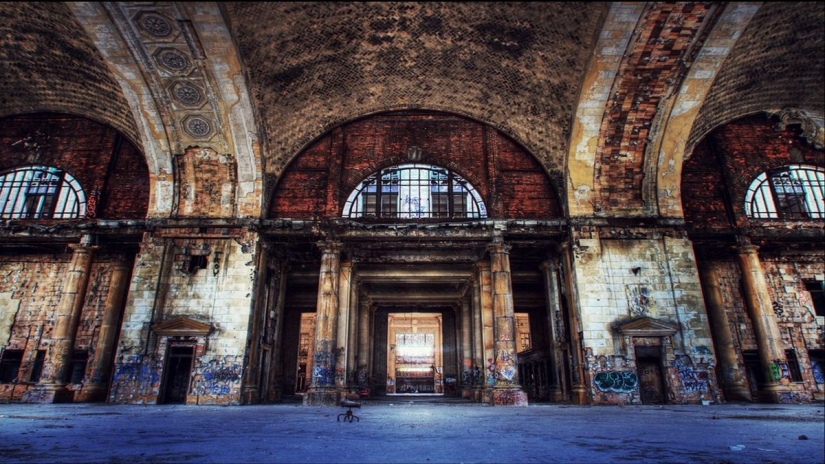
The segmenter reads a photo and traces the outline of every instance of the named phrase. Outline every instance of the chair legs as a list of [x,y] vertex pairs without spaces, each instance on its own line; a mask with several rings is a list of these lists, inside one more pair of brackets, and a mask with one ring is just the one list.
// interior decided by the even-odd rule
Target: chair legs
[[337,421],[340,421],[342,415],[343,417],[344,415],[344,422],[348,421],[351,423],[353,420],[353,418],[360,422],[360,418],[354,414],[353,414],[352,410],[351,406],[345,413],[338,414]]

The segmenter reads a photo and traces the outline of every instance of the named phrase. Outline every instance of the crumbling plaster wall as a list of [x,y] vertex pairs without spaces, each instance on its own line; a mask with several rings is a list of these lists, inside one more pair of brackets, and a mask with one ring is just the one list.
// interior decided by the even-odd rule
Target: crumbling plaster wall
[[[0,301],[5,301],[4,315],[0,323],[0,345],[6,349],[25,350],[24,357],[19,370],[17,385],[7,384],[0,385],[0,398],[19,400],[24,392],[34,386],[32,371],[38,350],[48,350],[51,344],[57,307],[61,297],[66,273],[69,269],[70,255],[56,254],[52,255],[14,255],[0,263]],[[90,375],[91,361],[95,355],[105,305],[111,282],[113,255],[99,255],[91,266],[89,282],[85,294],[85,303],[81,312],[73,349],[88,351],[86,375]],[[89,378],[84,377],[82,383],[70,385],[70,389],[78,392]]]
[[[222,238],[198,238],[197,229],[160,232],[154,236],[146,234],[137,260],[126,307],[118,349],[110,402],[156,404],[161,386],[161,372],[168,341],[150,331],[150,326],[180,316],[211,325],[212,329],[196,352],[187,402],[203,404],[238,404],[240,400],[241,376],[247,347],[254,282],[256,237],[251,233],[237,232]],[[193,272],[186,272],[189,256],[200,254],[207,256],[207,267]]]
[[[704,394],[717,397],[717,388],[712,370],[715,364],[713,346],[691,243],[679,234],[646,229],[600,230],[594,227],[584,227],[576,233],[574,254],[583,348],[593,403],[640,403],[639,390],[629,383],[622,388],[603,390],[593,378],[597,373],[609,371],[632,377],[636,370],[632,344],[614,329],[615,324],[642,317],[650,317],[674,325],[678,332],[662,341],[666,347],[667,383],[671,402],[699,402]],[[685,388],[686,380],[691,380],[691,388]]]

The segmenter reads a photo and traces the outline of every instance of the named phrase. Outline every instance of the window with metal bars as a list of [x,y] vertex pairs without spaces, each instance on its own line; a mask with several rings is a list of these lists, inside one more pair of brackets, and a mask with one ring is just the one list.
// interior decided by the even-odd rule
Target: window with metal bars
[[418,164],[404,164],[383,169],[367,177],[358,186],[349,196],[344,207],[343,216],[351,218],[421,219],[481,219],[487,216],[486,208],[475,188],[467,181],[450,170],[430,165]]
[[0,219],[72,219],[86,216],[86,197],[78,181],[72,176],[64,171],[52,167],[40,166],[26,166],[7,171],[0,174]]
[[799,165],[789,165],[765,172],[756,177],[751,183],[745,198],[745,208],[747,216],[756,219],[772,219],[795,220],[825,219],[825,169],[820,167]]

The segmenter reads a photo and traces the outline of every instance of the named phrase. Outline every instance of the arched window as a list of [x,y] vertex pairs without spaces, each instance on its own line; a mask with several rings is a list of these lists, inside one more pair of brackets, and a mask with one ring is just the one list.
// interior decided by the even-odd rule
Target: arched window
[[759,219],[777,219],[794,220],[825,219],[825,169],[813,166],[790,165],[765,172],[756,177],[750,185],[745,198],[745,210],[748,217]]
[[86,216],[86,197],[78,181],[71,175],[56,168],[41,166],[27,166],[4,172],[0,176],[0,219],[70,219]]
[[486,218],[486,209],[476,189],[464,179],[450,170],[434,166],[421,164],[404,164],[383,169],[378,173],[373,174],[364,179],[350,195],[344,206],[343,217],[355,218],[426,219],[435,218],[464,219],[477,219]]

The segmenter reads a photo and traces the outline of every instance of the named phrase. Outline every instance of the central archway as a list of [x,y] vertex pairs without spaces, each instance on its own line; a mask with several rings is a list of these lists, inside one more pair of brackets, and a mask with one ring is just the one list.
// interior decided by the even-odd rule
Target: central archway
[[400,308],[382,307],[376,311],[373,373],[376,379],[385,379],[385,387],[376,389],[376,396],[395,395],[453,395],[459,370],[457,354],[457,342],[454,310],[450,308]]

